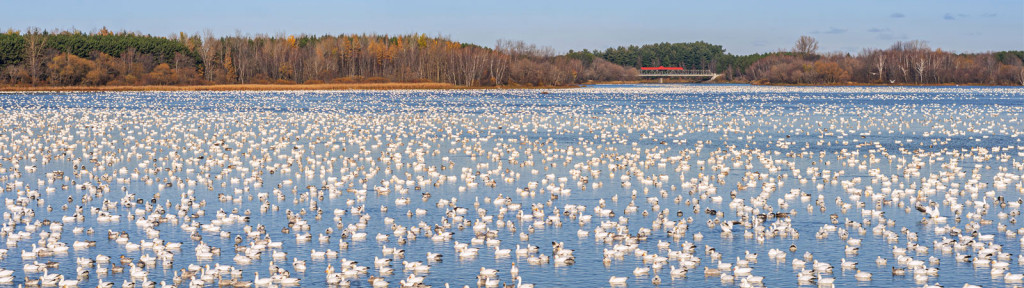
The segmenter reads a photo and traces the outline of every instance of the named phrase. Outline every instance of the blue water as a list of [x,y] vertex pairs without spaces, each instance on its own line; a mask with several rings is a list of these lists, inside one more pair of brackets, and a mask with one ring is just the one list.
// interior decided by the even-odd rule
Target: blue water
[[[475,287],[479,267],[499,269],[499,280],[514,285],[509,269],[516,262],[524,282],[543,287],[607,287],[609,276],[628,276],[628,286],[650,287],[652,275],[633,276],[634,268],[651,266],[631,251],[605,265],[601,253],[622,241],[594,241],[594,230],[604,222],[628,218],[629,234],[651,226],[658,214],[646,199],[656,196],[667,221],[692,220],[684,237],[677,241],[660,229],[637,243],[637,249],[664,256],[670,253],[655,246],[665,240],[677,251],[685,240],[696,245],[701,264],[680,280],[669,277],[670,261],[657,273],[666,287],[732,286],[741,284],[703,276],[703,266],[718,267],[704,251],[707,244],[723,255],[722,261],[733,263],[747,251],[760,254],[752,270],[770,287],[798,286],[791,261],[810,251],[816,260],[833,264],[836,286],[922,285],[909,276],[890,276],[896,261],[891,248],[908,246],[907,232],[917,232],[919,244],[930,248],[927,254],[907,254],[942,272],[924,281],[957,288],[967,282],[987,287],[1009,285],[990,276],[989,270],[954,261],[955,254],[977,254],[973,249],[942,255],[931,243],[951,235],[933,233],[935,227],[950,225],[965,230],[970,218],[957,223],[947,206],[940,206],[947,224],[920,223],[923,217],[904,196],[880,207],[900,238],[893,243],[871,232],[879,218],[862,217],[857,205],[843,213],[835,198],[851,203],[851,192],[840,184],[847,180],[851,188],[879,193],[888,177],[893,189],[922,188],[928,177],[954,175],[941,183],[962,191],[973,181],[986,184],[978,196],[949,194],[956,201],[976,200],[994,204],[979,218],[993,221],[979,226],[979,234],[996,234],[992,242],[1013,255],[1007,273],[1024,273],[1017,258],[1022,246],[1019,238],[996,230],[999,224],[1012,231],[1022,227],[996,215],[1020,209],[1000,207],[987,191],[1013,202],[1021,198],[1020,177],[1001,190],[993,186],[996,175],[1024,175],[1024,89],[1017,87],[764,87],[740,85],[600,85],[577,89],[549,90],[202,92],[0,93],[0,179],[8,188],[0,197],[12,201],[35,190],[44,201],[26,205],[37,213],[28,223],[46,220],[59,222],[83,205],[85,222],[65,222],[60,242],[96,241],[97,247],[23,261],[19,255],[40,240],[39,230],[12,246],[0,266],[15,270],[16,284],[24,281],[23,263],[58,261],[60,266],[49,271],[75,278],[77,257],[105,256],[138,258],[154,251],[130,251],[106,237],[108,230],[128,232],[133,242],[152,241],[129,217],[137,209],[118,206],[109,213],[122,216],[119,223],[98,223],[90,208],[101,206],[104,198],[115,203],[128,193],[147,201],[154,198],[173,215],[186,192],[207,205],[192,221],[209,225],[218,210],[238,214],[250,211],[249,222],[221,226],[230,236],[200,231],[204,243],[224,250],[211,260],[197,260],[183,221],[155,226],[164,241],[184,243],[171,264],[148,267],[150,280],[170,282],[175,272],[190,265],[235,265],[248,281],[268,275],[272,248],[247,266],[234,263],[234,239],[247,226],[263,225],[270,239],[283,242],[288,261],[274,261],[306,285],[325,286],[325,267],[344,258],[371,268],[368,274],[350,280],[355,287],[370,287],[369,276],[383,276],[394,286],[407,277],[401,261],[427,261],[426,252],[443,253],[444,261],[433,264],[423,283],[434,286]],[[529,264],[525,257],[494,258],[494,248],[481,245],[477,258],[459,259],[453,247],[456,241],[468,244],[474,235],[471,223],[461,230],[453,223],[451,241],[436,242],[423,235],[400,244],[393,234],[385,243],[373,239],[378,233],[391,234],[393,225],[430,227],[454,220],[435,204],[441,199],[457,199],[455,206],[468,208],[465,220],[478,221],[475,202],[497,221],[499,207],[487,201],[500,195],[521,204],[526,214],[535,203],[546,217],[568,205],[584,205],[591,215],[601,199],[616,215],[581,224],[563,214],[561,227],[517,221],[514,210],[503,215],[517,230],[488,223],[505,249],[534,244],[550,256],[553,240],[575,250],[575,265]],[[800,238],[772,237],[761,243],[744,237],[742,225],[728,238],[706,222],[743,220],[729,205],[731,191],[747,205],[762,192],[772,211],[795,211],[790,219]],[[351,207],[365,205],[367,240],[342,239],[332,211]],[[301,243],[284,231],[287,211],[311,210],[310,198],[324,211],[321,221],[306,213],[313,240]],[[840,227],[862,242],[858,255],[847,255],[836,231],[821,240],[814,235],[836,213]],[[405,257],[393,260],[394,275],[380,275],[373,262],[384,246],[405,249]],[[458,180],[413,189],[405,181],[432,180],[427,168]],[[858,269],[875,274],[871,281],[856,281],[853,270],[840,269],[840,258],[859,262]],[[120,285],[128,273],[101,275],[93,274],[79,286],[94,286],[99,278]],[[553,199],[544,180],[563,178],[569,192]],[[776,201],[794,188],[811,195],[811,201],[787,200],[788,210]],[[340,252],[337,259],[311,260],[313,250]],[[258,193],[269,193],[268,204],[281,208],[261,213]],[[531,182],[542,183],[533,197],[516,193]],[[862,236],[844,221],[862,222],[872,219]],[[942,204],[948,188],[920,198]],[[293,257],[307,261],[308,270],[301,274],[291,267]],[[767,258],[772,248],[786,251],[783,264]],[[340,215],[341,228],[359,222],[360,215]],[[68,180],[46,181],[46,172],[63,171]],[[243,198],[242,203],[218,202],[218,193]],[[698,191],[683,182],[709,184],[716,192]],[[85,183],[106,188],[97,193],[74,188]],[[316,240],[329,226],[335,229],[328,243]],[[94,235],[72,233],[73,227],[94,228]],[[836,176],[819,189],[824,169]],[[633,200],[638,213],[622,213]],[[721,218],[705,214],[703,209],[722,211]],[[878,255],[889,260],[886,266],[874,265]],[[825,212],[813,204],[823,194]],[[425,216],[405,215],[417,209],[427,210]],[[865,196],[865,209],[875,209],[875,203]],[[411,200],[407,206],[394,204],[402,196]],[[377,194],[386,180],[391,193]],[[763,183],[775,183],[777,190],[765,191]],[[940,259],[940,265],[926,263],[930,255]],[[578,229],[591,232],[585,239],[577,236]],[[366,189],[365,200],[351,192]],[[243,180],[261,179],[259,188]],[[83,203],[81,198],[88,193],[97,198]],[[981,212],[969,205],[962,214]],[[210,179],[208,183],[186,184],[196,179]],[[656,179],[657,185],[641,183],[641,179]],[[725,198],[720,204],[710,200],[714,195]],[[696,214],[687,201],[701,205]],[[25,231],[22,223],[10,230]],[[484,175],[495,181],[489,188]],[[814,178],[804,185],[798,178]],[[741,191],[737,185],[755,184]],[[399,178],[406,194],[396,187]]]

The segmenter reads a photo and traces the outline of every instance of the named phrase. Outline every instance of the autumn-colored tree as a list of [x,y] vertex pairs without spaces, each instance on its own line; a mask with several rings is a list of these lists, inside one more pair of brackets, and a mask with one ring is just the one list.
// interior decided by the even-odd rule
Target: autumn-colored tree
[[172,68],[174,76],[175,76],[174,83],[179,84],[196,84],[198,80],[197,68],[196,70],[194,59],[183,54],[179,53],[175,53],[174,60],[170,63],[173,63]]
[[225,54],[223,62],[223,66],[225,69],[226,74],[225,79],[227,83],[235,83],[237,80],[237,70],[234,65],[231,50],[225,52]]
[[50,75],[51,83],[56,85],[67,86],[76,85],[80,84],[90,70],[94,68],[95,64],[93,61],[81,58],[75,55],[66,53],[61,53],[52,58],[47,65]]
[[145,80],[147,84],[154,85],[163,85],[174,84],[176,79],[173,71],[170,66],[166,63],[162,63],[157,65],[153,70],[145,75]]
[[1004,85],[1024,84],[1023,51],[1009,51],[993,53],[957,54],[930,48],[923,41],[900,41],[887,49],[865,50],[857,55],[817,52],[817,41],[810,37],[801,37],[791,52],[744,55],[726,54],[721,46],[701,42],[685,43],[661,43],[608,49],[603,52],[573,51],[559,56],[552,48],[533,46],[522,41],[499,41],[491,48],[421,34],[399,35],[354,34],[333,36],[240,34],[218,38],[207,30],[202,36],[179,33],[164,38],[109,31],[104,28],[91,34],[74,31],[41,31],[37,29],[0,35],[0,83],[8,85],[106,85],[256,83],[384,82],[388,81],[441,82],[467,86],[486,85],[562,85],[592,81],[636,80],[638,76],[635,66],[661,65],[713,70],[725,74],[720,79],[761,83],[820,84],[849,82],[870,83],[962,83]]
[[22,65],[10,65],[5,67],[1,72],[0,77],[0,83],[3,83],[11,85],[26,84],[31,83],[31,77],[26,68]]
[[94,64],[91,69],[87,73],[84,80],[84,84],[89,85],[105,85],[116,78],[120,73],[116,68],[118,65],[118,60],[114,57],[98,51],[92,54],[92,57]]
[[840,67],[840,65],[836,61],[820,60],[814,63],[813,68],[820,80],[816,81],[818,83],[842,83],[849,80],[849,73]]
[[289,47],[294,48],[296,48],[297,47],[296,40],[294,35],[289,35],[286,40]]

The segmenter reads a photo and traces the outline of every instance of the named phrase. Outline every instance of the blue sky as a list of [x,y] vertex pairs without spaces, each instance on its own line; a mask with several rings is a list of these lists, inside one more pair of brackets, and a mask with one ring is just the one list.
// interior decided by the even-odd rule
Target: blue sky
[[622,45],[668,42],[704,41],[721,45],[730,53],[745,54],[789,49],[799,36],[808,35],[818,39],[821,51],[859,52],[863,48],[884,48],[899,40],[924,40],[932,47],[957,52],[1024,50],[1024,0],[971,1],[881,0],[853,1],[742,0],[730,1],[559,1],[427,1],[285,1],[239,0],[125,1],[44,0],[8,2],[0,12],[0,27],[22,29],[29,27],[71,29],[93,31],[105,26],[112,30],[126,30],[164,36],[180,32],[197,33],[209,29],[217,35],[232,35],[236,33],[335,34],[364,33],[393,34],[421,33],[448,36],[454,40],[492,47],[497,39],[521,40],[561,52],[571,49],[602,49]]

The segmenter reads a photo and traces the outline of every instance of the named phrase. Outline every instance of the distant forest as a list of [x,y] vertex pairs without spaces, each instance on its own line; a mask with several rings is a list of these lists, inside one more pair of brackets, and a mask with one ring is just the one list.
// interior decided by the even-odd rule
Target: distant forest
[[627,67],[682,67],[690,69],[708,69],[722,74],[724,81],[763,84],[971,84],[994,85],[1024,85],[1024,51],[1011,51],[967,54],[958,54],[930,48],[924,41],[898,41],[887,49],[866,49],[855,55],[840,53],[817,53],[818,43],[814,38],[804,36],[799,39],[791,50],[762,54],[742,55],[738,56],[726,53],[722,46],[703,42],[683,43],[664,43],[625,47],[609,48],[604,51],[570,51],[567,55],[572,58],[581,59],[586,63],[594,59],[602,59]]
[[0,85],[23,86],[94,86],[248,84],[427,82],[446,83],[463,86],[555,86],[597,81],[632,79],[637,71],[602,60],[584,62],[518,41],[499,41],[494,49],[418,34],[392,36],[371,34],[326,36],[246,35],[216,37],[209,33],[188,35],[183,33],[174,37],[157,37],[126,32],[113,33],[104,29],[91,33],[76,31],[43,31],[32,29],[26,32],[10,31],[0,35]]
[[462,86],[555,86],[594,82],[638,80],[639,67],[665,66],[712,70],[721,74],[720,81],[762,84],[949,84],[1024,85],[1024,51],[958,54],[931,48],[921,41],[898,42],[888,49],[867,49],[856,55],[817,52],[817,40],[803,36],[791,50],[763,54],[735,55],[727,53],[722,46],[703,42],[654,44],[612,48],[601,51],[572,51],[558,56],[551,48],[541,48],[519,41],[500,41],[492,48],[419,34],[399,35],[253,35],[215,36],[210,33],[159,37],[127,32],[112,32],[105,29],[89,33],[78,31],[42,31],[34,28],[23,32],[10,30],[0,35],[0,86],[127,86],[150,85],[380,83],[389,82],[423,82],[446,83]]

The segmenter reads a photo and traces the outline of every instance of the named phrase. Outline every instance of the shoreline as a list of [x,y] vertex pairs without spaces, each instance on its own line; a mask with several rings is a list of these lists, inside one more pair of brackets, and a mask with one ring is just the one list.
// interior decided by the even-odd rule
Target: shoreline
[[592,83],[595,84],[724,84],[739,85],[789,87],[851,87],[858,86],[881,87],[956,87],[960,86],[971,87],[1021,87],[1019,86],[994,85],[975,83],[935,83],[931,84],[903,83],[886,84],[882,83],[857,83],[853,82],[841,83],[804,84],[772,83],[731,82],[726,81],[718,82],[693,82],[677,81],[669,82],[667,81],[663,83],[646,81],[616,81],[613,83]]
[[973,87],[1019,87],[1017,86],[994,85],[975,83],[934,83],[930,84],[910,83],[887,84],[881,83],[853,83],[855,82],[841,83],[815,84],[797,84],[775,83],[734,83],[724,82],[720,84],[748,84],[756,86],[778,86],[783,87],[787,86],[796,87],[812,87],[816,86],[825,87],[848,87],[859,86],[882,87],[958,87],[962,86]]
[[896,84],[860,83],[802,84],[782,84],[735,82],[715,82],[711,83],[695,82],[668,82],[662,83],[643,81],[609,81],[603,82],[584,83],[579,85],[551,86],[522,86],[518,85],[496,86],[458,86],[447,83],[362,83],[326,84],[228,84],[206,85],[150,85],[128,86],[8,86],[0,87],[0,92],[134,92],[157,91],[293,91],[310,90],[314,91],[351,90],[473,90],[488,89],[566,89],[577,88],[588,85],[631,85],[654,84],[747,84],[755,86],[806,87],[841,87],[860,86],[883,87],[887,86],[896,87],[914,86],[927,87],[953,87],[964,86],[987,87],[1015,87],[1011,86],[988,85],[975,83],[965,84],[950,83],[936,84],[920,84],[906,83]]
[[354,83],[332,84],[228,84],[206,85],[149,85],[127,86],[8,86],[0,87],[0,92],[130,92],[153,91],[292,91],[309,90],[320,91],[343,90],[446,90],[450,89],[461,90],[490,89],[563,89],[580,87],[579,85],[563,86],[520,86],[516,85],[506,86],[459,86],[447,83],[407,83],[398,82],[394,83]]

